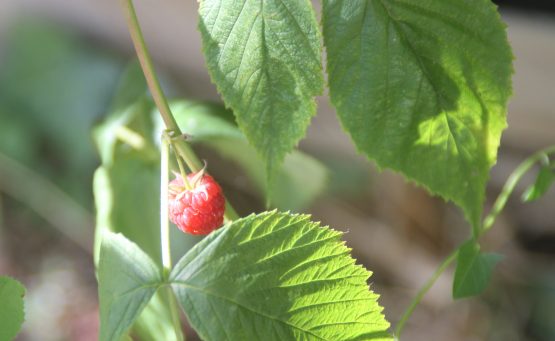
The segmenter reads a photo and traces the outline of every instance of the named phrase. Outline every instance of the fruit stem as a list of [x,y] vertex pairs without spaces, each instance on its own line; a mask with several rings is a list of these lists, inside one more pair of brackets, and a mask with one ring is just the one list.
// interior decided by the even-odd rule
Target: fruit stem
[[184,166],[179,156],[179,155],[176,154],[176,158],[180,172],[180,174],[183,179],[183,181],[187,190],[192,190],[193,188],[193,186],[189,183],[187,175],[185,171]]
[[[177,124],[161,87],[154,68],[153,63],[144,39],[132,0],[120,0],[121,5],[125,13],[126,17],[127,25],[149,89],[156,105],[168,130],[171,131],[173,136],[181,136],[182,132]],[[197,172],[201,170],[204,165],[194,152],[185,139],[176,139],[173,144],[177,153],[185,162],[192,172]],[[230,221],[238,219],[238,215],[226,198],[226,209],[224,215],[226,221]]]
[[[188,180],[186,171],[182,161],[179,154],[175,152],[174,153],[178,167],[186,189],[191,191],[194,187],[190,184]],[[170,131],[166,130],[163,133],[163,134],[162,138],[166,140],[166,144],[167,143],[174,148],[174,151],[176,150],[174,142],[174,138],[170,135],[171,133]]]

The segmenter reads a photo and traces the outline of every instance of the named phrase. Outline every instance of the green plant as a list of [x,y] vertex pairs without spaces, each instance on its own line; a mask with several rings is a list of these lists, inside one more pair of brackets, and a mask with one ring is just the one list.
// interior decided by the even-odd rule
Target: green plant
[[[479,240],[491,227],[521,177],[540,161],[545,168],[525,199],[539,197],[552,182],[551,147],[533,155],[514,171],[492,209],[482,220],[486,184],[491,166],[495,163],[511,88],[512,56],[499,15],[489,0],[370,1],[323,1],[322,35],[309,1],[254,1],[200,0],[199,26],[209,73],[238,125],[224,108],[188,102],[167,102],[159,84],[131,0],[121,0],[145,80],[136,63],[130,66],[117,94],[109,118],[93,132],[103,161],[94,179],[98,221],[95,253],[98,270],[101,324],[100,340],[120,340],[132,326],[135,334],[144,339],[183,340],[177,304],[181,305],[194,329],[206,340],[304,339],[339,340],[383,340],[400,337],[408,317],[441,273],[453,262],[457,262],[453,285],[454,299],[482,293],[500,256],[481,252]],[[317,111],[313,97],[322,93],[324,86],[321,34],[326,48],[329,93],[342,124],[359,150],[382,167],[398,171],[408,179],[461,207],[471,227],[469,239],[449,255],[414,299],[391,335],[375,294],[367,288],[369,272],[357,265],[340,239],[340,233],[311,221],[309,216],[273,211],[240,218],[230,204],[226,203],[225,226],[200,241],[173,266],[167,211],[169,169],[176,168],[170,161],[172,152],[182,173],[199,171],[204,167],[189,144],[202,142],[243,162],[247,173],[256,174],[272,204],[283,178],[283,167]],[[146,95],[147,84],[156,109]],[[260,164],[264,170],[262,178],[256,170]],[[297,151],[296,158],[310,165]],[[163,131],[174,138],[161,138]],[[140,179],[140,189],[133,185]]]

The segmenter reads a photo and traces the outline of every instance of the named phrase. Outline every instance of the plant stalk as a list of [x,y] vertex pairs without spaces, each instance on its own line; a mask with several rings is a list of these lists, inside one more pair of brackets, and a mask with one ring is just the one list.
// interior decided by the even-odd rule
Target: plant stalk
[[169,163],[170,146],[165,136],[162,136],[161,151],[161,170],[160,193],[160,225],[161,247],[161,253],[164,276],[167,277],[170,272],[172,267],[171,260],[170,235],[168,215],[169,210],[168,205]]
[[179,315],[179,310],[177,304],[177,300],[173,291],[170,285],[169,285],[164,288],[166,291],[167,297],[168,303],[169,301],[172,323],[175,329],[176,339],[178,341],[184,341],[185,337],[181,329],[181,323]]
[[504,208],[510,196],[522,178],[535,164],[545,158],[550,154],[555,153],[555,146],[551,146],[535,153],[522,162],[511,174],[504,185],[491,210],[484,220],[481,228],[477,237],[478,238],[480,237],[492,227],[497,217]]
[[[509,198],[524,175],[538,162],[546,158],[551,154],[555,154],[555,146],[551,146],[535,153],[523,161],[511,174],[508,178],[496,200],[491,210],[484,219],[476,237],[476,241],[493,226],[496,219],[505,206]],[[404,313],[395,330],[395,336],[397,340],[400,338],[403,328],[417,306],[439,277],[451,263],[455,262],[459,247],[445,259],[431,277],[418,292],[414,299]]]
[[[161,206],[160,223],[161,253],[164,279],[167,280],[171,271],[172,265],[171,260],[170,237],[168,214],[168,200],[169,169],[170,145],[166,135],[162,135],[161,152],[161,169],[160,208]],[[170,286],[168,286],[162,289],[166,291],[166,301],[169,305],[172,322],[175,332],[176,340],[180,341],[184,338],[181,328],[181,324],[179,316],[179,312],[176,306],[176,299]]]
[[[151,57],[144,39],[132,0],[120,0],[121,5],[124,10],[129,31],[149,89],[156,105],[166,126],[167,130],[171,131],[173,136],[182,136],[182,132],[176,122],[162,89],[153,65]],[[196,155],[185,139],[177,138],[173,144],[178,154],[185,162],[192,172],[199,172],[205,165]],[[225,220],[230,221],[238,219],[238,215],[229,202],[226,199],[226,208],[224,216]]]
[[431,288],[437,280],[441,275],[456,258],[458,252],[458,248],[450,254],[441,264],[432,275],[421,288],[409,306],[404,313],[402,317],[398,323],[395,330],[395,337],[397,340],[400,338],[403,328],[417,306],[421,301],[425,295]]

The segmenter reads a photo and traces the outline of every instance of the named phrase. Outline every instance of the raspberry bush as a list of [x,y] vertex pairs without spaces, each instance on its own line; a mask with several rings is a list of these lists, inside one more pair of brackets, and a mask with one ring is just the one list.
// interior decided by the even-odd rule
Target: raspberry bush
[[[208,70],[227,108],[184,100],[168,102],[161,89],[131,0],[121,1],[140,64],[132,63],[123,77],[109,118],[95,129],[94,136],[103,161],[94,178],[98,219],[95,252],[98,273],[102,340],[119,340],[130,335],[143,340],[183,340],[180,305],[190,324],[203,340],[389,340],[401,337],[404,325],[424,295],[446,268],[456,261],[452,297],[461,298],[480,294],[487,285],[500,256],[480,251],[480,239],[492,226],[520,178],[538,162],[550,170],[553,147],[534,154],[515,170],[489,214],[482,212],[489,170],[495,162],[511,90],[512,56],[504,25],[490,0],[434,0],[419,2],[400,0],[323,0],[321,26],[309,1],[288,0],[200,0],[199,28]],[[313,195],[324,176],[318,172],[317,161],[295,150],[317,110],[314,97],[322,94],[326,85],[341,122],[358,150],[379,165],[396,171],[435,194],[458,205],[469,222],[469,238],[445,260],[415,298],[392,331],[375,294],[367,285],[371,273],[355,263],[339,232],[311,221],[310,216],[274,210],[239,217],[191,145],[200,143],[234,158],[265,192],[270,206],[297,209]],[[168,219],[186,233],[208,235],[195,245],[178,245]],[[552,182],[544,173],[526,195],[529,200],[539,197]],[[297,193],[295,203],[278,199],[283,188]],[[130,174],[143,185],[139,189],[128,181]],[[325,49],[327,80],[325,85],[322,45]],[[170,183],[169,173],[179,174]]]

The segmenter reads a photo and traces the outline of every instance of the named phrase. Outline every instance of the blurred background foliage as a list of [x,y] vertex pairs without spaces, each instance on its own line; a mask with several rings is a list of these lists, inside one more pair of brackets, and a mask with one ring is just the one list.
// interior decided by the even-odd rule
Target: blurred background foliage
[[[133,55],[89,31],[76,29],[80,26],[34,16],[13,18],[0,32],[0,273],[16,277],[26,285],[26,322],[18,340],[96,340],[98,324],[96,286],[93,262],[94,217],[93,176],[98,165],[103,165],[94,177],[100,225],[121,229],[155,255],[159,253],[157,231],[158,174],[157,147],[161,127],[158,115],[143,87],[141,75],[131,73]],[[269,197],[272,207],[312,213],[317,220],[348,232],[345,237],[358,260],[374,272],[372,286],[380,295],[388,319],[395,324],[416,290],[451,249],[466,238],[467,226],[459,211],[433,198],[389,172],[379,173],[371,163],[356,155],[348,139],[342,133],[326,101],[319,99],[319,113],[299,151],[289,155],[275,187],[266,191],[260,161],[235,126],[231,113],[215,102],[203,101],[217,98],[201,62],[192,56],[188,72],[172,72],[173,61],[154,51],[167,68],[163,82],[168,92],[177,98],[171,105],[181,127],[191,134],[192,143],[241,214],[264,210]],[[411,320],[404,337],[408,340],[555,340],[555,218],[553,212],[554,190],[525,208],[516,197],[486,241],[487,248],[506,254],[487,293],[478,298],[454,302],[450,298],[452,271],[443,276]],[[552,143],[553,112],[538,115],[537,105],[526,106],[517,100],[509,117],[510,127],[503,141],[499,163],[493,171],[488,196],[492,201],[509,172],[519,161],[547,141]],[[172,238],[175,259],[199,239],[177,233]],[[546,25],[539,30],[555,40],[555,24],[546,12],[539,12]],[[516,90],[535,84],[535,78],[520,81],[522,66],[517,60]],[[134,146],[128,132],[138,133],[154,151]],[[509,32],[522,23],[508,12]],[[517,59],[519,52],[520,30],[513,34]],[[543,75],[554,74],[555,67],[541,67]],[[180,38],[170,35],[168,44],[181,44]],[[154,309],[145,318],[155,321],[159,313]],[[543,53],[555,56],[555,43]],[[134,211],[141,214],[118,216],[118,212]],[[137,335],[148,336],[149,330],[136,330]],[[112,19],[123,21],[116,9]],[[194,16],[194,3],[187,7]],[[185,46],[190,50],[201,50],[196,46]],[[196,340],[190,329],[189,340]],[[533,64],[539,61],[523,58]]]
[[[52,339],[71,339],[79,333],[94,335],[97,326],[87,321],[96,319],[96,303],[88,298],[94,291],[95,280],[88,253],[92,250],[92,240],[94,223],[92,194],[90,185],[94,169],[98,163],[90,132],[92,126],[105,112],[110,101],[124,62],[123,58],[84,42],[81,37],[51,22],[35,18],[26,18],[12,25],[2,41],[0,75],[0,182],[2,209],[0,238],[0,272],[27,279],[26,318],[25,332],[19,338],[37,340],[45,333],[52,335]],[[78,305],[82,305],[82,317],[73,319],[76,327],[62,331],[55,319],[79,313]]]
[[44,176],[51,179],[80,203],[90,206],[91,202],[90,191],[81,184],[90,179],[97,160],[90,136],[91,125],[104,114],[114,91],[123,61],[121,57],[84,43],[79,37],[51,23],[30,19],[21,21],[12,27],[3,47],[3,61],[0,76],[0,106],[3,119],[0,132],[0,147],[3,153],[38,171]]

